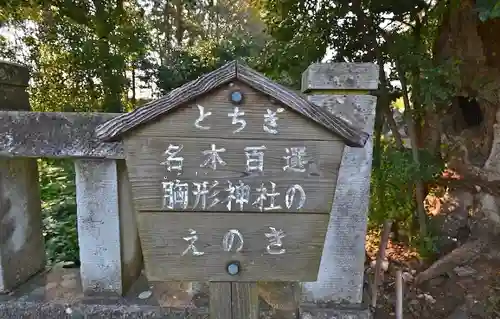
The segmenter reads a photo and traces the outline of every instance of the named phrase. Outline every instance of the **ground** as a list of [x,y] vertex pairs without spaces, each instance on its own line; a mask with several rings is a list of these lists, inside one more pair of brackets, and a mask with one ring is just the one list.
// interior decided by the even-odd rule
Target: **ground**
[[[377,306],[375,313],[375,319],[395,318],[395,274],[397,269],[402,269],[404,281],[404,300],[403,304],[404,318],[435,319],[462,319],[472,318],[489,319],[500,318],[500,245],[495,249],[487,249],[477,257],[475,261],[459,266],[454,267],[442,275],[417,285],[413,283],[416,276],[430,266],[431,262],[422,262],[419,255],[413,250],[402,244],[396,244],[389,240],[387,252],[387,269],[384,273],[384,281],[379,290]],[[367,253],[371,260],[375,260],[378,249],[379,237],[377,233],[372,232],[367,235]],[[367,269],[368,277],[371,278],[373,274],[373,263],[367,262]]]

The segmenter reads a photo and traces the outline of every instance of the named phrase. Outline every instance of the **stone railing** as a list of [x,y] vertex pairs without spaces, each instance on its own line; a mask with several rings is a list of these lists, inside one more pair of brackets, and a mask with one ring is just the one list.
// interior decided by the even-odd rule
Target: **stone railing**
[[82,287],[86,291],[111,291],[121,294],[137,277],[141,270],[141,255],[125,165],[121,145],[99,143],[91,136],[95,126],[114,115],[102,114],[50,113],[24,112],[15,111],[0,113],[0,122],[5,124],[0,127],[0,191],[0,196],[3,200],[0,212],[3,221],[11,220],[7,226],[8,232],[3,234],[0,256],[9,263],[1,263],[0,274],[0,291],[9,291],[44,267],[43,240],[41,234],[41,216],[40,199],[36,161],[31,157],[74,158],[76,178],[78,240],[80,251]]
[[131,199],[121,144],[99,143],[92,135],[96,126],[117,115],[115,114],[83,113],[45,113],[31,112],[26,88],[29,80],[28,70],[20,65],[3,62],[0,66],[0,117],[0,191],[0,220],[2,224],[0,240],[0,292],[9,292],[45,267],[45,257],[41,223],[41,205],[36,158],[74,158],[76,172],[78,241],[80,246],[81,274],[82,287],[84,291],[98,291],[122,294],[138,276],[142,268],[142,259],[135,218],[131,203]]

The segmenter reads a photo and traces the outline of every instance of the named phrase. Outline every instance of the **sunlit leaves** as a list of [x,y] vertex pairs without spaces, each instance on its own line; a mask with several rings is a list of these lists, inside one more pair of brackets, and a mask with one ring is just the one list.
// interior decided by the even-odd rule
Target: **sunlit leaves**
[[[9,12],[8,23],[18,23],[24,33],[23,41],[30,53],[28,61],[32,69],[32,84],[30,88],[32,104],[36,110],[53,111],[111,110],[116,112],[120,110],[120,106],[126,98],[127,84],[125,73],[132,64],[144,56],[148,39],[142,18],[142,14],[135,1],[89,1],[34,0],[3,8]],[[35,26],[30,29],[25,28],[30,24]]]

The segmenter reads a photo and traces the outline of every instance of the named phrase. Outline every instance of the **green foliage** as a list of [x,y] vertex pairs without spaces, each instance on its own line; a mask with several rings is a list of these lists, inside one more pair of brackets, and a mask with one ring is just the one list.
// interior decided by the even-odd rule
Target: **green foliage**
[[32,70],[32,84],[30,88],[30,95],[33,108],[38,111],[90,111],[94,110],[120,112],[126,99],[126,93],[129,86],[125,75],[145,54],[148,41],[147,33],[144,27],[142,12],[135,1],[47,1],[18,1],[16,5],[3,7],[5,13],[1,15],[5,25],[12,26],[21,31],[17,40],[22,42],[29,56],[27,61],[18,61],[28,64]]
[[417,235],[413,235],[410,239],[409,245],[416,247],[422,259],[429,259],[435,257],[438,252],[439,254],[439,236],[434,234],[433,232],[429,232],[426,237],[422,237]]
[[[140,79],[149,87],[154,82],[162,93],[172,89],[209,71],[232,59],[242,60],[255,67],[266,41],[262,33],[258,12],[249,6],[247,0],[195,1],[168,1],[164,0],[116,1],[83,0],[69,1],[45,0],[15,1],[0,5],[0,27],[9,27],[20,31],[15,43],[21,43],[25,52],[21,55],[18,47],[4,37],[0,37],[0,58],[26,63],[31,67],[32,82],[29,89],[32,108],[37,111],[112,111],[131,110],[140,103],[142,97],[129,98],[129,90],[134,93],[141,87]],[[78,260],[78,252],[74,174],[72,162],[42,160],[40,164],[40,177],[43,212],[44,235],[49,262]]]
[[[460,61],[451,58],[437,64],[429,51],[429,47],[419,42],[412,41],[414,35],[410,32],[403,32],[393,36],[393,45],[388,49],[388,53],[396,60],[400,63],[409,86],[410,95],[423,107],[416,106],[416,111],[424,111],[437,105],[447,104],[451,97],[455,95],[460,84],[460,80],[459,71]],[[429,35],[423,35],[424,39]]]
[[42,204],[43,228],[47,257],[49,264],[62,261],[78,261],[79,255],[77,236],[76,211],[76,200],[75,175],[72,161],[66,160],[39,160],[39,167],[41,194]]
[[223,0],[215,2],[197,1],[153,1],[147,0],[142,3],[146,9],[146,18],[150,34],[150,54],[141,63],[141,81],[149,83],[155,83],[161,94],[165,93],[218,67],[230,60],[239,59],[255,67],[254,61],[258,61],[267,38],[261,31],[263,27],[258,15],[258,11],[251,7],[248,0]]
[[380,157],[380,163],[374,163],[371,184],[372,186],[370,215],[371,221],[380,224],[386,219],[408,220],[412,216],[415,209],[415,204],[413,198],[413,184],[417,177],[421,179],[424,183],[434,181],[442,173],[444,166],[442,162],[436,159],[428,152],[421,149],[419,153],[421,161],[421,165],[417,165],[413,160],[410,149],[399,150],[393,142],[383,141],[381,149],[376,151],[381,152]]
[[[440,61],[433,56],[433,49],[443,14],[449,7],[448,2],[424,0],[334,1],[258,0],[182,1],[152,0],[112,1],[82,0],[69,1],[47,0],[16,0],[0,6],[0,26],[15,26],[25,31],[21,41],[28,50],[29,64],[32,68],[31,103],[36,111],[113,111],[130,110],[139,105],[135,92],[140,86],[155,87],[162,94],[216,68],[230,60],[239,59],[281,83],[299,89],[302,72],[312,63],[322,60],[330,49],[333,61],[374,62],[387,64],[388,91],[399,93],[401,88],[392,81],[398,79],[395,62],[401,65],[407,83],[416,124],[421,124],[424,112],[446,102],[455,94],[458,83],[458,60]],[[399,150],[390,142],[383,142],[381,149],[374,151],[380,154],[380,160],[373,165],[370,222],[379,225],[386,217],[402,221],[410,230],[415,208],[413,183],[417,178],[431,182],[442,169],[442,164],[424,151],[420,152],[420,168],[415,165],[410,152]],[[49,259],[53,261],[78,259],[76,234],[73,165],[63,161],[42,161],[40,165],[45,229]],[[500,16],[500,1],[476,0],[479,16],[483,21]],[[0,58],[19,59],[19,50],[0,37]],[[423,251],[433,251],[433,237],[421,238],[410,235]],[[267,34],[261,32],[265,26]]]
[[158,67],[158,86],[164,94],[165,93],[181,85],[217,68],[230,61],[237,59],[254,66],[256,62],[255,60],[262,48],[251,37],[234,36],[220,42],[210,41],[204,41],[199,43],[195,48],[181,49],[173,51],[167,59],[167,63]]
[[293,79],[297,81],[294,86],[298,85],[302,72],[313,62],[320,61],[324,56],[331,42],[331,37],[337,34],[342,36],[337,25],[337,18],[341,16],[347,12],[333,2],[324,1],[320,2],[313,1],[277,0],[261,0],[255,2],[260,9],[268,31],[274,38],[266,45],[266,64],[270,66],[272,70],[266,70],[268,74],[281,75],[284,71]]
[[[459,89],[459,61],[437,59],[434,55],[437,37],[445,14],[449,11],[451,4],[446,1],[415,0],[403,1],[389,0],[331,1],[255,0],[263,13],[268,30],[274,39],[269,47],[278,48],[269,60],[275,75],[285,71],[295,80],[300,79],[300,74],[311,63],[322,59],[328,50],[332,50],[332,61],[373,62],[383,64],[388,88],[379,88],[381,94],[389,92],[399,96],[406,92],[416,130],[420,132],[428,114],[439,111],[440,105],[447,105],[450,99]],[[416,229],[413,224],[416,219],[415,181],[420,180],[425,183],[434,180],[443,167],[442,163],[424,151],[419,151],[421,165],[416,165],[410,151],[402,151],[385,141],[381,148],[375,150],[372,183],[370,222],[378,226],[387,218],[395,220],[400,227],[407,230],[407,237],[425,253],[432,253],[435,248],[433,235],[423,238],[415,237]],[[379,99],[385,103],[390,103],[394,97],[380,95]],[[377,110],[387,116],[388,105],[380,105]],[[401,79],[404,79],[405,92],[402,91]]]
[[417,228],[413,226],[416,208],[414,198],[414,182],[418,177],[425,183],[430,183],[436,180],[441,174],[444,169],[444,163],[433,156],[428,152],[424,150],[419,150],[420,160],[420,166],[414,163],[410,149],[399,150],[392,141],[382,141],[381,149],[373,150],[380,153],[380,157],[374,156],[381,159],[379,163],[374,162],[371,180],[370,209],[370,223],[371,227],[377,227],[383,223],[387,218],[397,222],[406,229],[408,238],[415,246],[420,248],[421,253],[428,254],[436,250],[433,237],[424,238],[420,238],[411,230]]

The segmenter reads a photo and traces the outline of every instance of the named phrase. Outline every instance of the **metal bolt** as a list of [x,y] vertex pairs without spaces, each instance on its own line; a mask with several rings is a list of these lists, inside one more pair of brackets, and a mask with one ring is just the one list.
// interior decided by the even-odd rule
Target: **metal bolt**
[[243,93],[240,91],[232,91],[230,95],[230,101],[234,104],[241,104],[243,100]]
[[235,261],[228,263],[227,268],[227,272],[231,275],[233,276],[239,274],[240,270],[240,264],[238,261]]

